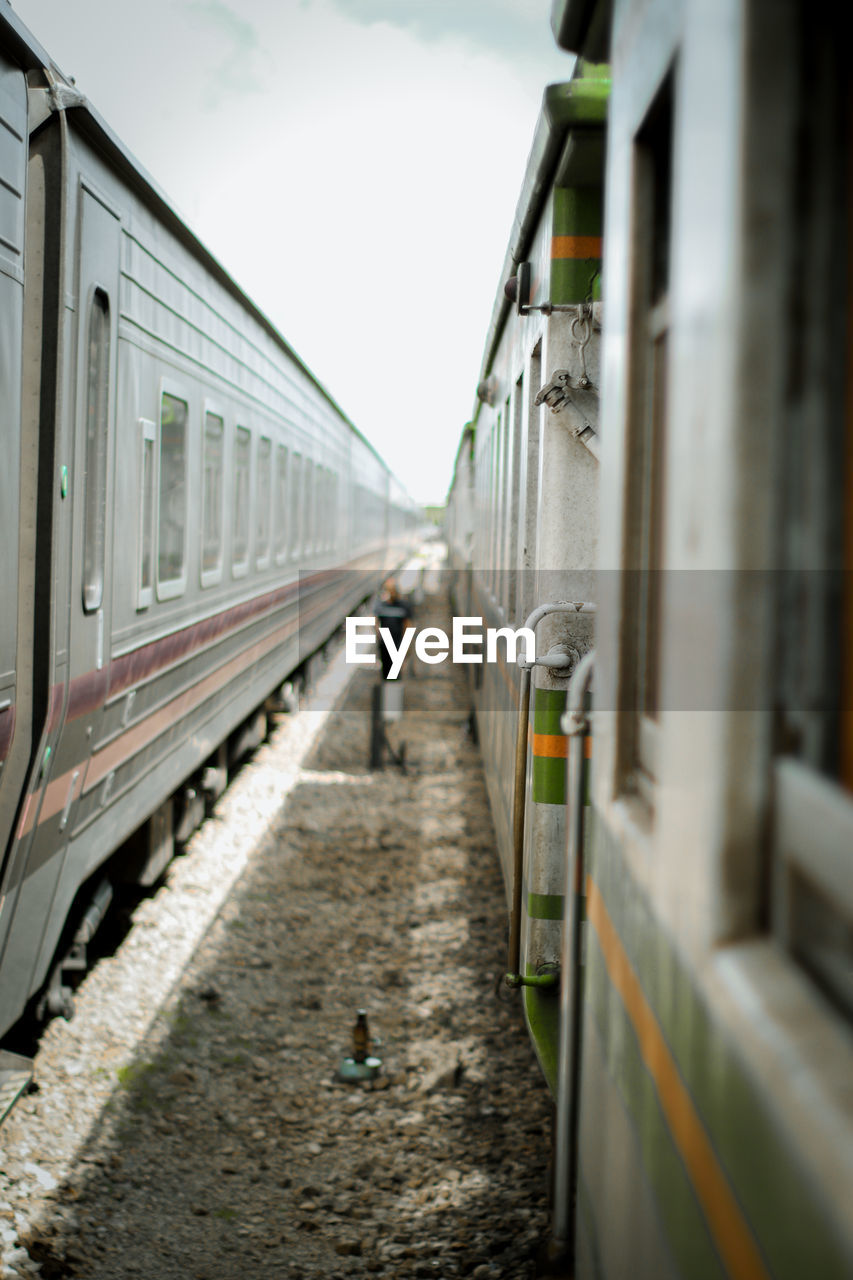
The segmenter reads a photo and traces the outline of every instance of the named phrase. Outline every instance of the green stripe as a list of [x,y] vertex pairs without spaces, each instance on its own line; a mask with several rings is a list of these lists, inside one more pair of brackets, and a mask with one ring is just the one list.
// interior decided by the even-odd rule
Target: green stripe
[[[545,991],[535,988],[522,988],[524,1011],[531,1039],[548,1086],[555,1097],[557,1087],[560,1008],[559,988]],[[531,966],[526,966],[527,977],[535,973]]]
[[566,690],[547,690],[538,688],[534,691],[533,706],[534,710],[533,729],[536,735],[561,735],[562,731],[560,721],[566,707]]
[[562,304],[595,301],[601,298],[601,261],[593,259],[581,259],[573,260],[560,259],[552,261],[551,276],[551,300]]
[[[602,201],[602,189],[594,187],[555,188],[554,197],[553,236],[601,236],[603,228]],[[587,259],[553,259],[551,265],[551,301],[562,304],[595,300],[601,297],[600,281],[602,265],[599,257]]]
[[526,906],[528,917],[537,920],[562,920],[564,916],[564,895],[532,893],[526,893]]
[[571,188],[561,187],[554,190],[554,204],[553,235],[558,236],[602,236],[602,193],[600,188],[591,187]]
[[605,64],[584,63],[581,76],[570,81],[546,86],[543,104],[543,112],[552,123],[564,123],[569,126],[582,124],[603,126],[606,121],[608,100],[611,85],[609,67]]
[[[755,1078],[737,1045],[724,1038],[671,943],[651,914],[645,895],[630,873],[617,846],[601,821],[594,823],[595,845],[593,872],[610,915],[684,1079],[726,1174],[777,1280],[802,1280],[806,1275],[828,1280],[846,1280],[853,1272],[853,1259],[829,1214],[821,1205],[820,1195],[791,1142],[772,1113],[772,1091],[765,1081]],[[647,1122],[646,1106],[634,1096],[630,1109],[640,1131]],[[658,1195],[665,1196],[667,1189],[656,1187]]]
[[566,763],[564,759],[534,757],[532,771],[532,798],[534,802],[561,805],[566,805]]

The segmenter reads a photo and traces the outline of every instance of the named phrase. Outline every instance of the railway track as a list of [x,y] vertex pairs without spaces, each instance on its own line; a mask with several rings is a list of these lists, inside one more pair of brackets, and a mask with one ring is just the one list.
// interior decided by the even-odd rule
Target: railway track
[[[82,983],[75,1020],[50,1024],[36,1059],[37,1092],[24,1098],[0,1131],[0,1218],[6,1275],[121,1280],[125,1275],[230,1280],[235,1276],[522,1277],[533,1274],[533,1250],[545,1227],[549,1103],[526,1039],[518,1006],[501,1002],[495,989],[503,964],[505,907],[476,750],[467,737],[464,683],[452,665],[422,669],[405,680],[405,717],[389,731],[406,745],[407,772],[368,770],[373,669],[346,669],[339,657],[318,686],[320,703],[285,720],[237,778],[154,896],[140,905],[126,939]],[[364,1008],[382,1070],[364,1086],[338,1080],[358,1008]],[[435,597],[418,620],[445,623],[446,601]]]

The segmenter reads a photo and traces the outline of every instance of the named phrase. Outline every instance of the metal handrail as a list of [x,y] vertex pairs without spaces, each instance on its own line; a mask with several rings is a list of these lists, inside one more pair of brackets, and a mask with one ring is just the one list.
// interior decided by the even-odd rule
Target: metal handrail
[[580,981],[581,935],[580,905],[583,882],[583,776],[584,738],[590,726],[585,704],[592,682],[596,654],[592,651],[586,654],[574,672],[568,690],[567,709],[560,724],[570,740],[568,761],[567,802],[570,807],[567,824],[566,905],[562,959],[563,981],[561,997],[557,1090],[557,1112],[558,1134],[566,1133],[566,1142],[556,1141],[554,1176],[554,1205],[552,1240],[558,1254],[573,1251],[572,1178],[577,1165],[580,1020]]
[[[520,974],[520,942],[524,839],[526,807],[526,775],[530,688],[530,664],[533,658],[532,654],[525,663],[520,663],[521,677],[516,738],[513,795],[513,845],[511,905],[506,984],[514,988],[525,985],[529,981]],[[531,612],[524,626],[532,631],[544,617],[557,613],[592,614],[596,612],[595,604],[587,602],[556,601],[540,605]],[[556,984],[559,975],[546,975],[548,985]]]

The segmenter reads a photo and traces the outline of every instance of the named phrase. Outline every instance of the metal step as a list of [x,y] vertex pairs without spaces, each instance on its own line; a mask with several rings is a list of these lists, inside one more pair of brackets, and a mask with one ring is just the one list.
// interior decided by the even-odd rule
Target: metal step
[[0,1124],[3,1121],[20,1095],[26,1090],[33,1078],[34,1065],[32,1059],[0,1049]]

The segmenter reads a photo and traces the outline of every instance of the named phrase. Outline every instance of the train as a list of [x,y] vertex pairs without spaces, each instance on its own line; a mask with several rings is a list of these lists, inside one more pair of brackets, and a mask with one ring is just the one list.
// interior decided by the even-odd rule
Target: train
[[594,1280],[758,1280],[853,1276],[853,483],[850,76],[839,18],[792,0],[555,0],[551,29],[567,56],[566,82],[547,87],[491,317],[472,418],[462,433],[446,510],[455,611],[492,626],[535,630],[535,655],[471,668],[471,692],[510,914],[507,983],[521,994],[528,1029],[554,1101],[552,1220],[545,1272]]
[[229,767],[266,734],[268,712],[287,705],[315,655],[417,541],[421,514],[387,465],[284,339],[190,231],[171,203],[5,3],[0,10],[0,399],[4,408],[0,492],[0,1035],[29,1011],[70,1014],[73,979],[105,908],[119,885],[151,886],[226,783]]

